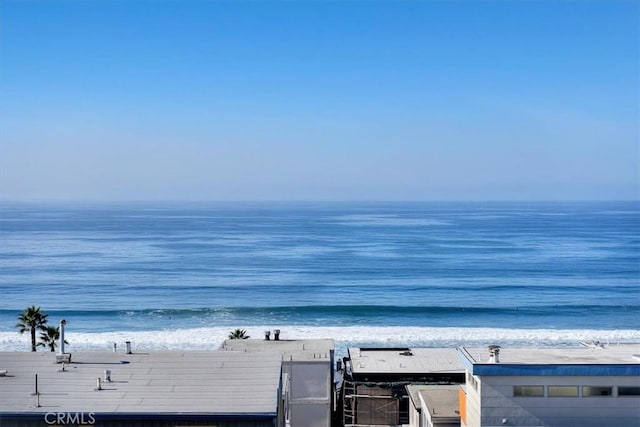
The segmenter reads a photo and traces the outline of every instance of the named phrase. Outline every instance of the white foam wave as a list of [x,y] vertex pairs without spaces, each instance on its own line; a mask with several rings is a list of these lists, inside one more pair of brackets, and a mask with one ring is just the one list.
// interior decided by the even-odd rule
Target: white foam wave
[[450,221],[428,218],[413,218],[401,217],[397,215],[387,214],[361,214],[357,215],[345,215],[333,217],[333,219],[344,225],[369,226],[430,226],[451,225]]
[[[545,329],[473,328],[421,327],[405,327],[401,326],[385,327],[354,326],[340,327],[289,326],[285,325],[255,325],[253,326],[242,326],[252,338],[262,338],[264,330],[282,329],[281,339],[307,339],[330,338],[335,340],[338,354],[345,353],[346,348],[353,346],[388,346],[433,347],[478,346],[489,344],[498,344],[506,346],[558,346],[575,345],[581,341],[595,341],[615,343],[622,342],[640,342],[640,330]],[[123,348],[125,341],[131,341],[134,349],[138,351],[157,350],[213,350],[218,348],[230,332],[230,327],[209,327],[188,329],[141,331],[121,331],[90,333],[67,331],[66,337],[70,343],[68,351],[103,350],[111,350],[114,342]],[[29,349],[29,337],[13,331],[0,331],[0,351],[20,351]]]

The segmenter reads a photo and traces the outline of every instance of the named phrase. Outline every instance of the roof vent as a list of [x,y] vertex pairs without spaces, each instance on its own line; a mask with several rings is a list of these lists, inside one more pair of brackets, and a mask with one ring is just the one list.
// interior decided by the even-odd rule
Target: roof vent
[[66,321],[65,319],[61,319],[58,326],[59,334],[59,349],[55,356],[56,363],[67,363],[67,364],[71,363],[71,354],[65,352],[65,337],[64,337]]
[[264,340],[267,341],[271,340],[270,339],[271,332],[272,331],[268,330],[264,332],[265,336]]
[[491,345],[488,347],[489,351],[489,363],[496,363],[494,364],[500,363],[499,358],[500,346],[496,345]]
[[59,352],[58,354],[62,355],[65,353],[65,349],[64,344],[65,346],[65,340],[64,336],[66,321],[65,319],[61,319],[59,323]]
[[412,356],[413,354],[412,352],[407,350],[407,351],[400,352],[399,354],[402,356]]
[[274,339],[275,341],[279,341],[280,331],[280,329],[275,329],[274,332]]

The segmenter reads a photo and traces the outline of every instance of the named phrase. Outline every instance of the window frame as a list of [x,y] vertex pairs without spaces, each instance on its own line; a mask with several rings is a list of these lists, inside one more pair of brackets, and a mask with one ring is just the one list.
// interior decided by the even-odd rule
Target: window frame
[[[512,385],[512,391],[513,397],[520,398],[520,397],[529,398],[536,398],[546,397],[544,385]],[[541,391],[541,394],[529,394],[525,393],[521,394],[516,393],[517,388],[522,391],[527,390],[537,390]]]
[[[595,385],[584,385],[581,387],[582,397],[588,398],[595,397],[613,397],[613,386]],[[586,388],[587,389],[602,389],[600,390],[608,389],[608,394],[589,394],[585,393]]]
[[[547,385],[547,397],[554,398],[576,398],[580,397],[580,386],[576,385]],[[575,390],[575,394],[555,394],[552,390],[556,391],[565,390]]]

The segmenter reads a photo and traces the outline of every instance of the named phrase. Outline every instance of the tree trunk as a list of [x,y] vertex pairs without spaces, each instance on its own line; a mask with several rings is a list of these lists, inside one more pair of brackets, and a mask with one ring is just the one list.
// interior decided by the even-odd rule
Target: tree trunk
[[32,326],[31,329],[31,334],[32,352],[36,352],[36,330],[35,326]]

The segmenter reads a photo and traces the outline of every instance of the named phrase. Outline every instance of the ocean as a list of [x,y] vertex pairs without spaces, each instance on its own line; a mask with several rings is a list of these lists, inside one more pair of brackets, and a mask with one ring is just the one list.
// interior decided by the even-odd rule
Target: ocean
[[62,318],[67,319],[66,334],[70,351],[107,349],[130,340],[134,349],[216,349],[233,328],[245,329],[251,337],[261,338],[265,330],[281,329],[281,338],[335,338],[339,353],[351,346],[447,346],[496,344],[506,346],[572,346],[581,341],[640,342],[640,204],[636,202],[541,202],[231,203],[1,203],[0,208],[0,351],[29,350],[29,334],[20,335],[15,327],[18,314],[29,305],[40,306],[54,325]]

